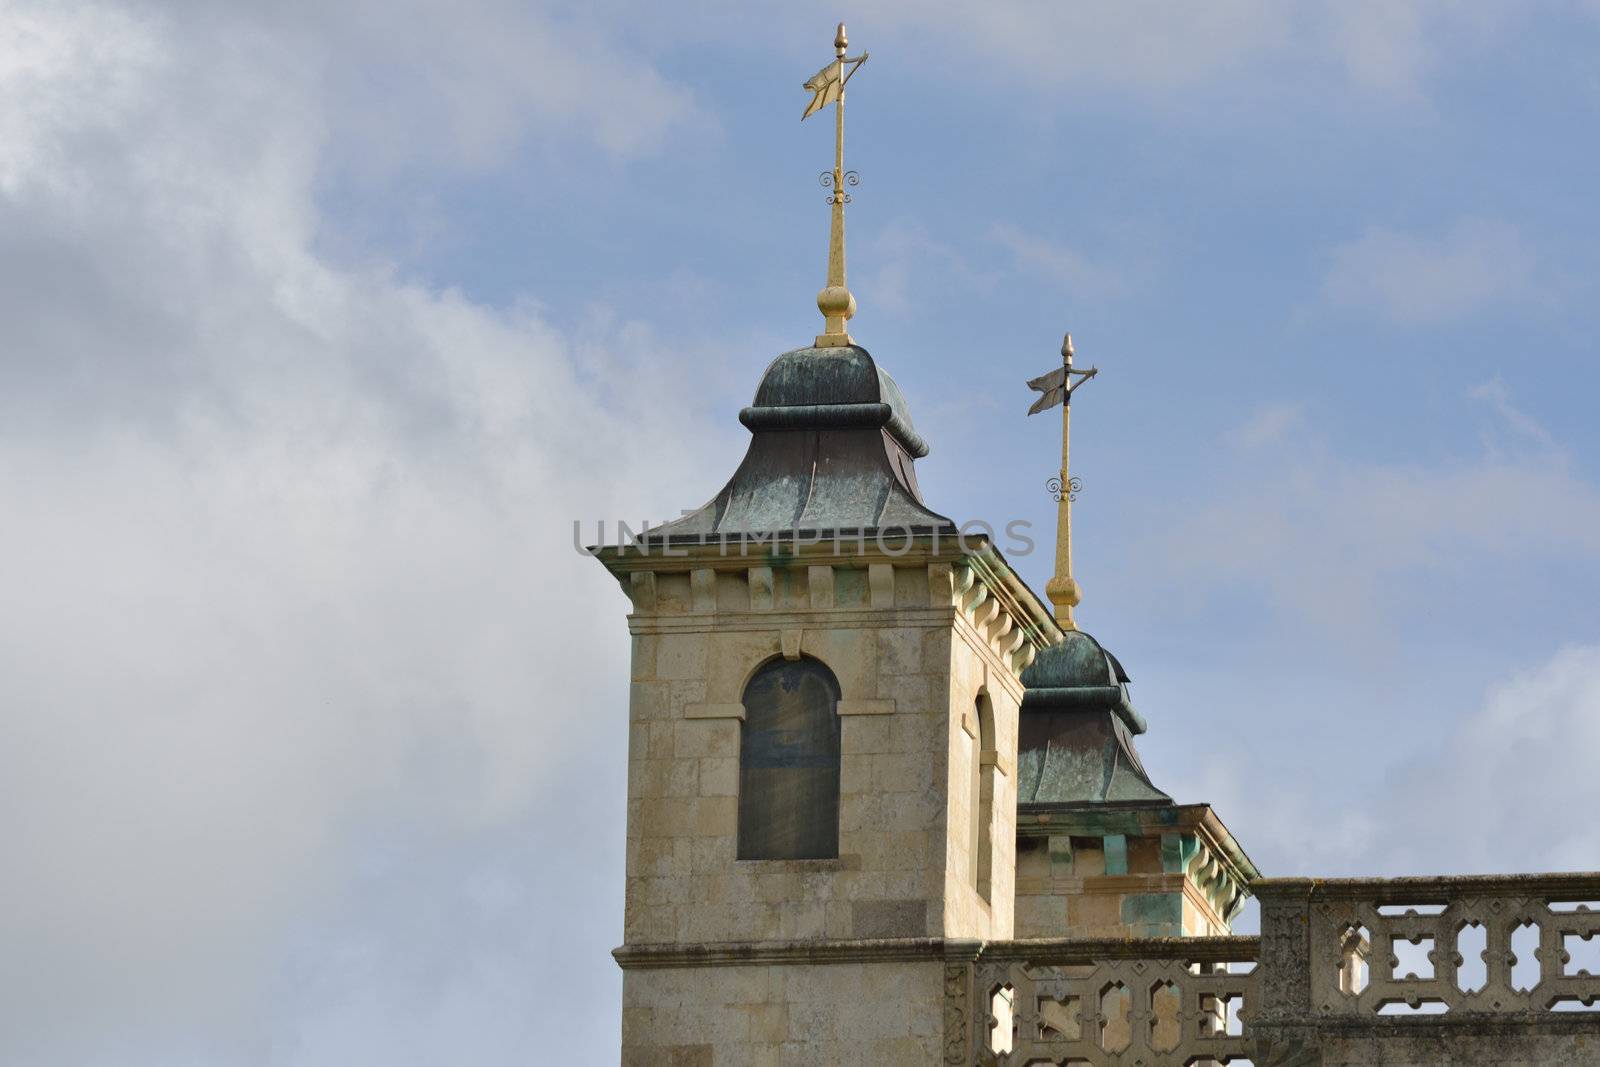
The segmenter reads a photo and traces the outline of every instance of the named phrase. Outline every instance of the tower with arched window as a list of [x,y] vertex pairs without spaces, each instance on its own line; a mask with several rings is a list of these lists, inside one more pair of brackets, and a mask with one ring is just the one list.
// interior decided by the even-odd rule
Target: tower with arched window
[[[849,57],[841,24],[832,62],[806,82],[809,116],[836,104],[828,279],[817,300],[825,332],[770,362],[740,420],[752,435],[745,456],[718,494],[677,520],[594,551],[632,601],[624,944],[623,1067],[928,1067],[1036,1067],[1043,1064],[1196,1064],[1590,1063],[1598,1029],[1574,1008],[1594,1006],[1600,985],[1570,957],[1599,931],[1594,874],[1410,879],[1264,879],[1208,804],[1180,804],[1153,783],[1134,745],[1147,724],[1131,703],[1123,664],[1073,619],[1083,591],[1071,573],[1071,397],[1098,369],[1074,367],[1071,335],[1061,345],[1062,366],[1026,383],[1039,393],[1029,414],[1062,408],[1054,570],[1039,599],[984,534],[964,534],[922,499],[914,467],[929,452],[893,379],[845,329],[857,306],[845,283],[843,125],[844,86],[868,57]],[[1261,937],[1224,937],[1248,894],[1261,895]]]
[[[745,456],[721,490],[696,511],[596,553],[630,597],[631,677],[624,943],[614,952],[624,971],[623,1064],[641,1067],[868,1063],[883,1067],[967,1064],[976,1036],[999,1026],[1002,993],[976,987],[972,965],[986,945],[1026,935],[1181,933],[1225,925],[1248,867],[1206,808],[1179,809],[1147,780],[1131,745],[1138,728],[1119,665],[1072,622],[1080,591],[1070,575],[1069,514],[1063,502],[1049,606],[1032,592],[984,533],[965,533],[923,501],[914,465],[929,452],[893,379],[845,329],[857,306],[845,283],[844,208],[855,175],[843,168],[843,87],[867,56],[849,57],[841,24],[833,62],[805,84],[815,95],[806,115],[837,104],[827,284],[817,297],[825,332],[770,362],[740,420],[752,435]],[[1069,337],[1061,370],[1029,383],[1063,407],[1061,487],[1067,488],[1066,401],[1094,371],[1073,370]],[[1018,894],[1018,839],[1037,862]],[[988,1018],[972,1018],[971,1004],[994,994]]]
[[775,1063],[783,1046],[804,1047],[809,1062],[932,1063],[943,1055],[946,962],[1013,933],[1016,761],[1022,671],[1062,634],[1048,610],[982,533],[965,535],[921,498],[913,463],[928,453],[895,382],[864,348],[851,344],[803,347],[774,359],[739,418],[752,434],[747,453],[727,484],[703,507],[599,555],[630,596],[632,641],[625,937],[616,954],[625,972],[624,1062],[644,1064]]

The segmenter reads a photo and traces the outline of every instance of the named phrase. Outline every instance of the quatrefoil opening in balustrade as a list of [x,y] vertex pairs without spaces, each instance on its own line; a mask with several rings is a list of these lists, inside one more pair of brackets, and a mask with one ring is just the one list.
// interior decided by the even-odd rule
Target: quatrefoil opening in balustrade
[[1463,993],[1472,994],[1486,988],[1488,975],[1487,952],[1488,944],[1487,929],[1480,922],[1473,920],[1459,924],[1456,933],[1456,985]]
[[1169,1052],[1176,1049],[1181,1039],[1181,1015],[1183,1003],[1182,990],[1170,980],[1160,980],[1150,987],[1150,1016],[1148,1022],[1149,1032],[1146,1039],[1148,1047],[1154,1052]]
[[[1438,1015],[1449,1011],[1446,1001],[1427,987],[1436,979],[1438,958],[1436,938],[1420,933],[1413,925],[1409,933],[1393,933],[1385,935],[1388,945],[1387,964],[1395,987],[1399,989],[1399,995],[1386,997],[1377,1004],[1377,1014],[1386,1016],[1407,1015]],[[1408,910],[1403,918],[1415,919],[1419,917],[1418,910]]]
[[1541,932],[1539,924],[1531,919],[1524,919],[1513,929],[1510,939],[1510,955],[1509,959],[1511,986],[1514,991],[1521,993],[1532,992],[1541,982],[1541,966],[1539,955]]
[[1243,1018],[1242,1013],[1244,998],[1238,995],[1228,996],[1222,995],[1212,996],[1208,995],[1201,998],[1202,1015],[1199,1021],[1199,1032],[1202,1037],[1243,1036]]
[[1600,934],[1562,933],[1562,975],[1572,977],[1591,977],[1600,976]]
[[1009,1053],[1014,1046],[1015,989],[1009,984],[1004,984],[993,989],[988,999],[989,1019],[989,1048],[996,1053]]
[[1403,935],[1392,935],[1389,939],[1389,963],[1393,977],[1400,981],[1431,981],[1436,976],[1435,949],[1435,938],[1419,935]]
[[1067,997],[1059,999],[1041,997],[1036,1000],[1039,1023],[1039,1039],[1044,1040],[1062,1040],[1076,1041],[1082,1038],[1081,1009],[1081,997]]
[[1372,934],[1363,924],[1347,922],[1341,931],[1339,941],[1341,954],[1337,972],[1338,989],[1345,994],[1352,997],[1359,996],[1369,986],[1370,974],[1369,959],[1372,947]]
[[1132,1041],[1132,992],[1123,982],[1117,981],[1104,985],[1099,995],[1099,1044],[1104,1051],[1115,1053],[1127,1049]]

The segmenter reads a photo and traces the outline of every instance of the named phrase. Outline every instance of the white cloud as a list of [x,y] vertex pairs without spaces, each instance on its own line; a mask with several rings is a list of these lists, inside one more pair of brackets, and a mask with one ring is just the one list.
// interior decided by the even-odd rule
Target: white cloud
[[[1317,767],[1325,786],[1320,790],[1291,785],[1290,776],[1310,774],[1311,767],[1243,770],[1230,758],[1211,759],[1197,776],[1225,819],[1229,816],[1258,860],[1271,855],[1277,862],[1270,874],[1373,877],[1593,869],[1600,850],[1600,828],[1586,815],[1600,805],[1600,777],[1593,773],[1593,754],[1600,745],[1600,645],[1575,645],[1560,649],[1490,687],[1475,710],[1426,709],[1435,728],[1425,746],[1398,747],[1370,731],[1350,731],[1347,757],[1352,764],[1344,778]],[[1258,803],[1264,792],[1275,797],[1271,806]]]
[[1600,560],[1600,492],[1554,448],[1528,436],[1529,419],[1513,424],[1517,446],[1432,464],[1359,460],[1325,442],[1316,426],[1291,408],[1267,407],[1225,436],[1241,450],[1219,456],[1204,498],[1167,501],[1161,526],[1138,546],[1138,558],[1159,561],[1156,589],[1171,583],[1202,599],[1204,590],[1261,596],[1268,607],[1296,624],[1360,634],[1381,633],[1398,608],[1469,587],[1497,564],[1504,574],[1531,561]]
[[[272,16],[275,31],[297,33],[330,55],[325,74],[341,131],[357,138],[357,148],[390,160],[421,156],[427,164],[456,163],[481,166],[496,162],[534,133],[591,141],[617,157],[658,150],[672,138],[709,121],[686,88],[663,77],[645,57],[620,45],[612,27],[589,18],[581,7],[560,15],[538,5],[492,0],[461,6],[414,0],[398,3],[361,0],[353,4],[297,4]],[[429,138],[416,137],[418,127],[431,131]],[[361,63],[348,63],[350,53],[361,56]]]
[[[1140,667],[1133,650],[1119,648],[1145,686],[1134,693],[1154,726],[1141,745],[1158,782],[1181,798],[1211,801],[1267,875],[1364,876],[1593,867],[1594,833],[1567,813],[1591,810],[1600,787],[1588,768],[1600,696],[1600,648],[1595,631],[1565,606],[1587,603],[1600,562],[1600,490],[1502,387],[1476,390],[1489,405],[1464,407],[1463,418],[1478,413],[1497,448],[1430,463],[1369,459],[1324,438],[1314,417],[1289,405],[1268,405],[1247,417],[1210,456],[1201,491],[1175,494],[1142,522],[1153,531],[1127,552],[1142,568],[1125,580],[1122,612],[1150,616],[1184,646],[1190,624],[1213,634],[1189,648],[1167,644],[1168,660]],[[1526,668],[1503,667],[1521,653]]]
[[[1332,87],[1342,83],[1385,105],[1423,103],[1429,77],[1448,59],[1460,60],[1504,39],[1500,29],[1519,14],[1517,6],[1493,0],[1470,4],[1441,0],[1335,0],[1291,5],[1262,0],[1234,0],[1198,5],[1103,0],[1047,5],[1006,0],[985,5],[978,15],[969,5],[944,0],[914,5],[879,2],[860,7],[862,20],[924,35],[984,59],[975,72],[988,79],[1025,81],[1093,93],[1113,91],[1170,103],[1189,102],[1197,89],[1257,87],[1256,99],[1278,99],[1286,89],[1320,82]],[[1235,92],[1236,105],[1249,95]]]
[[1303,411],[1300,404],[1277,403],[1263,406],[1241,425],[1227,432],[1224,439],[1235,448],[1256,448],[1279,443],[1303,425]]
[[1490,304],[1522,304],[1539,299],[1535,278],[1538,257],[1516,226],[1497,220],[1468,219],[1458,222],[1448,233],[1431,237],[1380,227],[1369,228],[1361,238],[1335,248],[1323,289],[1324,297],[1333,305],[1383,314],[1395,321],[1410,324],[1428,324],[1493,309]]
[[1469,392],[1470,397],[1489,403],[1499,417],[1501,425],[1522,445],[1531,444],[1549,453],[1560,453],[1559,446],[1546,427],[1513,403],[1509,391],[1500,377],[1496,376],[1474,387]]
[[[625,600],[597,565],[571,550],[571,518],[663,516],[715,487],[680,483],[711,451],[672,432],[698,404],[692,384],[626,323],[580,373],[571,342],[530,308],[492,308],[406,282],[380,264],[336,267],[318,257],[315,184],[337,117],[323,63],[291,33],[210,11],[160,17],[105,7],[11,6],[0,10],[0,548],[7,611],[0,613],[0,826],[13,851],[0,927],[0,1060],[23,1063],[314,1061],[323,1053],[274,1000],[290,943],[360,875],[361,844],[387,834],[400,852],[501,827],[520,833],[530,805],[574,777],[574,752],[599,748],[595,789],[622,789],[621,721],[596,713],[625,702]],[[419,152],[504,142],[527,132],[495,125],[464,133],[439,114],[410,131]],[[426,909],[400,873],[370,888],[362,906]],[[651,116],[639,113],[580,133],[620,152],[645,146],[629,124]],[[382,996],[391,978],[374,969],[338,985],[349,996]],[[498,877],[538,880],[550,859],[506,850],[519,861]],[[617,873],[575,868],[568,878],[593,894],[613,890]],[[436,72],[473,65],[465,45],[440,39]],[[630,471],[628,500],[595,470]],[[626,370],[629,390],[590,377],[606,368]],[[341,961],[313,957],[305,985]],[[462,98],[497,91],[492,70]],[[549,115],[583,118],[558,95]],[[615,1005],[596,1002],[593,1017],[610,1024]]]
[[921,36],[945,48],[978,58],[971,73],[983,79],[1130,92],[1162,97],[1212,81],[1245,63],[1291,46],[1296,30],[1293,11],[1269,0],[1227,0],[1204,6],[1099,2],[1045,5],[1005,0],[984,5],[981,12],[953,0],[907,5],[878,0],[857,6],[860,28],[892,27],[898,35]]
[[1390,0],[1343,0],[1327,9],[1332,32],[1352,83],[1400,97],[1412,97],[1417,94],[1431,59],[1424,15],[1428,4]]
[[1106,299],[1125,295],[1132,289],[1134,277],[1146,273],[1149,268],[1139,253],[1129,247],[1126,233],[1118,236],[1115,243],[1119,255],[1092,256],[1076,248],[1030,233],[1026,233],[1008,224],[997,224],[990,229],[989,237],[1009,253],[1017,271],[1045,277],[1064,292],[1079,297]]
[[880,231],[873,240],[872,257],[880,266],[858,286],[863,305],[899,316],[909,316],[930,297],[937,299],[943,294],[971,296],[992,289],[993,280],[976,269],[952,246],[935,238],[922,226],[896,223]]
[[1420,833],[1403,838],[1376,825],[1362,847],[1370,865],[1388,872],[1419,866],[1436,871],[1506,871],[1537,865],[1564,870],[1593,870],[1600,851],[1600,825],[1584,815],[1600,808],[1600,777],[1594,773],[1593,756],[1600,748],[1600,645],[1567,647],[1510,678],[1490,691],[1482,708],[1465,720],[1444,745],[1396,767],[1389,794],[1373,811],[1398,812]]

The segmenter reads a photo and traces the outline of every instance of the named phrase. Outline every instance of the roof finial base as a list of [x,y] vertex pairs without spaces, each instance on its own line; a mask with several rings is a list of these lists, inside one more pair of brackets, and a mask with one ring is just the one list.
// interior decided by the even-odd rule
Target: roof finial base
[[825,320],[825,333],[816,337],[815,346],[819,348],[853,345],[854,341],[847,332],[845,323],[856,313],[856,300],[843,284],[830,284],[822,289],[817,295],[817,305]]
[[1058,624],[1065,630],[1076,630],[1076,625],[1072,615],[1072,609],[1082,601],[1081,588],[1078,582],[1069,576],[1056,575],[1047,582],[1045,591],[1047,597],[1055,607],[1055,617]]

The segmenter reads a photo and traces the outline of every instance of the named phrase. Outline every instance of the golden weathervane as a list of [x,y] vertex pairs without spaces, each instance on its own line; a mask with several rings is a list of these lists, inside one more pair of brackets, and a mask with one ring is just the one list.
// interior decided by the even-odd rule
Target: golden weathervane
[[1056,620],[1064,630],[1076,629],[1072,610],[1081,600],[1081,588],[1071,575],[1071,503],[1082,484],[1069,473],[1070,414],[1072,393],[1098,372],[1096,367],[1078,371],[1073,366],[1074,351],[1071,334],[1066,333],[1061,350],[1063,365],[1054,371],[1029,381],[1028,386],[1042,394],[1029,409],[1030,416],[1058,405],[1062,406],[1062,450],[1059,476],[1046,483],[1058,502],[1058,524],[1056,544],[1055,573],[1046,586],[1046,595],[1054,606]]
[[846,285],[844,238],[844,206],[851,200],[844,187],[860,184],[856,172],[843,169],[844,86],[869,56],[864,51],[859,57],[847,57],[847,38],[842,21],[837,28],[834,44],[836,58],[805,83],[803,87],[814,95],[802,115],[803,120],[830,104],[836,104],[836,144],[834,169],[821,175],[822,186],[831,190],[827,200],[832,210],[827,281],[817,298],[818,307],[825,320],[825,332],[815,340],[816,347],[834,347],[854,344],[844,325],[856,312],[856,302]]

